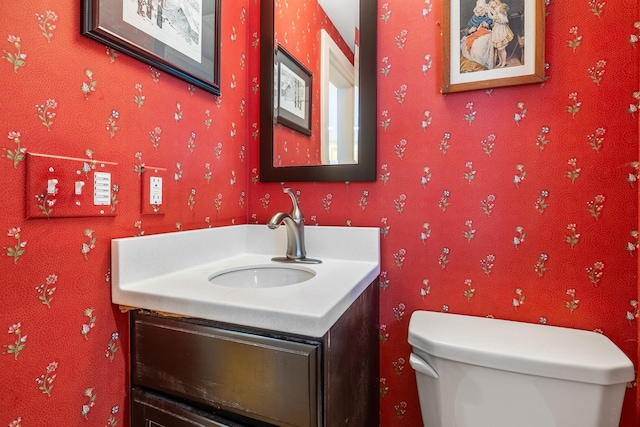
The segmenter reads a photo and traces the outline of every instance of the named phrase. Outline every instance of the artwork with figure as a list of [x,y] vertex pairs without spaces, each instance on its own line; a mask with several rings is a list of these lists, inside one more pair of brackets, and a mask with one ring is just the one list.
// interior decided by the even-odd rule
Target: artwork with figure
[[303,119],[306,119],[306,105],[308,101],[306,98],[306,88],[305,81],[297,75],[285,65],[281,62],[280,67],[279,104],[280,108],[284,109]]
[[465,73],[524,65],[524,0],[488,0],[462,0],[460,8],[460,72]]
[[202,0],[123,0],[123,20],[129,24],[196,61],[201,63],[202,39],[202,25],[203,15]]

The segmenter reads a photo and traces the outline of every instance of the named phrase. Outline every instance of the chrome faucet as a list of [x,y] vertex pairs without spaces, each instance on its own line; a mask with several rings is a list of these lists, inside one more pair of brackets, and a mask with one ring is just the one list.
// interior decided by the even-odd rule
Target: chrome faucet
[[305,243],[304,238],[304,217],[296,197],[290,188],[284,188],[284,193],[290,196],[292,203],[292,208],[289,213],[283,212],[279,212],[274,215],[266,225],[271,229],[276,229],[284,222],[287,234],[287,248],[285,257],[276,257],[272,258],[273,261],[286,262],[308,263],[313,264],[322,263],[319,260],[306,257]]

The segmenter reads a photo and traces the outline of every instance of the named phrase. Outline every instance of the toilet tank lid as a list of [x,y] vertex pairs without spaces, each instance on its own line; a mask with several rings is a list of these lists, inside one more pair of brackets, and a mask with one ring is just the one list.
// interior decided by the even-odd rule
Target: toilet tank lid
[[634,379],[634,367],[628,357],[607,337],[598,333],[575,329],[438,312],[416,311],[411,316],[408,341],[411,346],[428,354],[449,360],[496,369],[532,375],[603,385],[620,384]]

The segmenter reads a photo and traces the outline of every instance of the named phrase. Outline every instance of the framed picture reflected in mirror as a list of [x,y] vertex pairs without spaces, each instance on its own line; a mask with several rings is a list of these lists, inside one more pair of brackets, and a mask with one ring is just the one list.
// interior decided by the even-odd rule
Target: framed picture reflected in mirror
[[276,122],[286,126],[308,136],[312,135],[311,126],[312,99],[311,101],[313,74],[298,60],[285,49],[279,45],[275,55],[275,67],[276,77],[273,82],[276,83],[274,100],[278,102],[275,107]]

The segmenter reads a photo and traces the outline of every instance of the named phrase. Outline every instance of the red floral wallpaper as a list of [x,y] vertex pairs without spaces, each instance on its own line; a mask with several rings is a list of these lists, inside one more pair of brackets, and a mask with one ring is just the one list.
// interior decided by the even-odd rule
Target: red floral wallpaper
[[[547,79],[544,84],[440,96],[441,3],[437,0],[379,1],[378,181],[371,183],[289,183],[297,191],[309,224],[381,227],[382,250],[380,351],[381,361],[380,395],[383,427],[421,425],[414,375],[408,364],[407,326],[410,314],[417,309],[440,310],[602,331],[637,363],[637,207],[640,18],[637,1],[547,2]],[[259,184],[258,153],[258,0],[222,1],[222,97],[218,98],[81,36],[77,1],[36,1],[4,4],[0,22],[0,90],[0,130],[7,136],[0,145],[0,267],[0,284],[3,288],[0,328],[0,423],[14,427],[50,425],[127,426],[128,321],[110,302],[109,243],[112,238],[247,222],[265,222],[274,211],[289,207],[279,184]],[[25,220],[26,203],[39,202],[25,197],[25,151],[118,162],[116,217]],[[141,168],[167,167],[169,179],[165,215],[140,214]],[[621,426],[636,426],[636,383],[627,391]]]
[[[0,275],[2,309],[0,315],[0,421],[1,426],[128,426],[128,319],[110,301],[110,240],[114,238],[246,222],[247,200],[248,141],[258,135],[248,127],[248,105],[257,90],[257,81],[249,79],[249,60],[257,57],[257,38],[248,31],[248,0],[222,1],[222,40],[221,98],[216,97],[80,35],[79,1],[4,2],[0,23],[0,86],[3,98],[0,108]],[[40,203],[30,195],[25,199],[25,151],[84,158],[89,166],[94,160],[118,162],[117,180],[113,189],[116,217],[25,219],[25,204]],[[141,170],[152,166],[166,168],[164,215],[141,215]],[[48,206],[55,210],[61,197]]]
[[321,32],[322,28],[328,33],[349,59],[353,62],[353,54],[320,5],[317,0],[306,0],[297,4],[275,0],[274,7],[274,47],[281,45],[306,67],[313,76],[312,85],[312,99],[311,120],[312,136],[307,136],[282,125],[278,124],[274,132],[275,165],[314,165],[321,164],[320,122],[321,108],[320,103],[321,85],[319,77],[320,70]]
[[[380,227],[382,247],[380,342],[381,368],[380,392],[383,426],[421,426],[414,374],[408,363],[407,327],[413,310],[434,310],[596,330],[608,336],[637,364],[638,132],[640,21],[637,1],[547,1],[546,44],[547,80],[540,84],[440,95],[442,2],[431,0],[390,0],[378,2],[378,181],[369,183],[285,183],[297,191],[308,224]],[[250,184],[249,221],[266,222],[272,213],[289,205],[278,184]],[[622,427],[636,426],[636,382],[632,383],[626,395]],[[258,174],[257,162],[252,158],[253,175]]]

